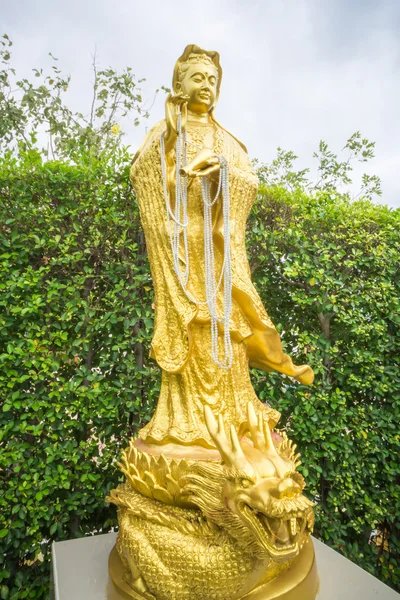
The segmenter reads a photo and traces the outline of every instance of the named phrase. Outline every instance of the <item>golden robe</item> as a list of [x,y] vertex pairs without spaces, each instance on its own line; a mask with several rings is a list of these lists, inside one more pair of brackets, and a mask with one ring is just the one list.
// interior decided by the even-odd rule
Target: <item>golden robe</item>
[[[246,220],[258,191],[258,181],[244,147],[215,121],[210,124],[188,122],[187,133],[190,144],[187,149],[188,163],[204,145],[204,141],[213,128],[214,152],[225,157],[229,166],[231,254],[233,289],[233,307],[230,328],[233,345],[233,365],[228,371],[219,367],[211,360],[211,342],[209,313],[206,305],[197,305],[189,300],[183,291],[174,270],[166,206],[163,193],[160,150],[160,133],[166,129],[165,121],[161,121],[150,131],[132,165],[131,179],[138,201],[155,291],[155,331],[151,346],[151,355],[162,369],[162,383],[159,401],[153,419],[138,433],[146,443],[161,443],[174,442],[214,447],[204,422],[204,404],[209,404],[215,413],[223,413],[226,423],[239,427],[246,419],[246,406],[249,401],[253,402],[256,412],[266,411],[272,427],[277,423],[280,414],[259,402],[251,384],[248,365],[267,371],[277,371],[293,377],[306,384],[313,383],[313,373],[309,365],[295,366],[289,356],[283,353],[280,337],[269,317],[252,283],[245,245]],[[189,291],[199,301],[205,300],[204,265],[203,203],[199,178],[195,178],[189,186],[188,195]],[[217,280],[223,261],[223,234],[222,203],[219,199],[213,209],[213,232]],[[222,299],[223,289],[221,285],[216,301],[222,313]],[[180,255],[183,270],[185,257]]]

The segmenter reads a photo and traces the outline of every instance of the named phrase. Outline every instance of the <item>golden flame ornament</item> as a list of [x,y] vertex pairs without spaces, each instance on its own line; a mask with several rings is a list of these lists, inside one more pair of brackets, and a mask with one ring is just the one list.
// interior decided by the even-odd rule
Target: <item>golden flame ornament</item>
[[268,371],[278,371],[310,385],[314,375],[309,365],[296,366],[282,350],[281,341],[251,281],[245,246],[245,224],[259,185],[245,147],[215,120],[214,110],[219,94],[222,75],[218,54],[190,44],[175,65],[172,91],[166,102],[166,118],[150,131],[132,162],[131,178],[138,200],[155,290],[155,329],[151,352],[162,370],[162,386],[154,416],[124,452],[119,465],[127,480],[106,498],[118,507],[119,535],[109,563],[110,577],[123,597],[163,600],[211,600],[256,599],[314,600],[318,582],[310,533],[314,523],[312,504],[303,494],[304,478],[297,471],[299,454],[283,432],[273,431],[280,417],[277,411],[259,401],[250,382],[249,365]]

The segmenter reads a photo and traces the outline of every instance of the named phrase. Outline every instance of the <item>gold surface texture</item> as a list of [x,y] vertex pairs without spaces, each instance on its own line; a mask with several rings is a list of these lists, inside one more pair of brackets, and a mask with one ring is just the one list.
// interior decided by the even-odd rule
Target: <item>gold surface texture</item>
[[[315,600],[319,587],[319,582],[312,543],[310,539],[302,549],[297,559],[293,561],[289,568],[270,581],[256,586],[254,590],[244,596],[241,600]],[[109,571],[111,579],[108,591],[109,600],[128,600],[132,598],[141,600],[147,596],[133,590],[131,586],[123,580],[125,570],[116,547],[114,547],[109,557]],[[205,600],[205,596],[199,596],[199,600]],[[119,582],[113,585],[113,581]]]
[[[172,91],[166,102],[166,118],[150,131],[132,162],[131,179],[138,200],[155,291],[155,330],[150,353],[162,369],[162,385],[154,416],[124,452],[119,465],[127,480],[106,498],[118,507],[119,536],[109,564],[111,579],[123,597],[163,600],[217,600],[252,599],[313,600],[316,594],[317,578],[310,534],[314,523],[312,504],[303,494],[305,482],[296,469],[300,457],[284,433],[273,430],[281,417],[277,411],[259,401],[250,381],[249,365],[268,371],[279,371],[309,385],[314,377],[309,365],[296,366],[283,351],[277,330],[270,320],[253,285],[245,247],[246,219],[257,194],[258,182],[244,146],[215,120],[214,109],[219,93],[222,75],[218,54],[190,44],[175,65]],[[175,144],[179,111],[187,137],[188,217],[188,231],[190,275],[187,288],[198,301],[205,301],[204,224],[200,177],[208,175],[215,192],[219,169],[215,155],[222,155],[229,165],[231,258],[233,285],[233,307],[229,330],[233,347],[233,362],[230,369],[222,369],[211,360],[210,316],[207,305],[196,305],[184,294],[174,268],[162,182],[160,136],[164,132],[169,200],[173,207],[175,179]],[[221,270],[224,258],[223,209],[219,200],[213,207],[213,243],[217,275]],[[223,311],[223,287],[217,295],[218,310]],[[182,266],[186,260],[181,247],[178,254]]]
[[212,461],[168,459],[165,455],[153,456],[138,450],[133,440],[122,456],[121,468],[127,481],[111,492],[108,500],[118,506],[119,533],[117,549],[125,570],[125,582],[132,590],[160,600],[171,598],[190,600],[206,597],[210,600],[241,598],[257,585],[274,579],[292,564],[309,538],[313,525],[312,503],[302,494],[304,479],[295,469],[299,459],[295,448],[284,434],[272,434],[267,420],[257,414],[249,401],[246,424],[241,442],[233,426],[228,436],[226,426],[221,415],[217,421],[210,407],[205,408],[205,418],[209,433],[220,454],[220,460]]

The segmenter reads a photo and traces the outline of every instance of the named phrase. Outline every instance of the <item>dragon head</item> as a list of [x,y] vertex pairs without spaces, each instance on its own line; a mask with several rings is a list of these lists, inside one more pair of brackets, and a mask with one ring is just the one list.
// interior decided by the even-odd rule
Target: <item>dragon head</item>
[[205,416],[208,430],[221,455],[223,465],[210,464],[197,466],[186,481],[186,492],[210,520],[226,529],[243,546],[261,558],[267,556],[277,563],[286,562],[296,556],[313,526],[313,504],[302,494],[305,484],[303,477],[296,469],[299,464],[299,455],[295,453],[296,448],[285,435],[271,432],[268,421],[256,415],[253,405],[249,402],[247,410],[247,422],[240,441],[233,425],[228,438],[222,416],[216,418],[209,407],[205,407]]

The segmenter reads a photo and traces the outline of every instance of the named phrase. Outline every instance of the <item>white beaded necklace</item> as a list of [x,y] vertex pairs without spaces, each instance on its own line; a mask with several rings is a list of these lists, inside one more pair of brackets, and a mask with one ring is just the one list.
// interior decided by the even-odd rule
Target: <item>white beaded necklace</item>
[[[188,192],[188,182],[187,177],[181,175],[180,170],[187,165],[187,159],[186,148],[188,144],[186,140],[186,132],[182,130],[182,116],[179,112],[177,122],[178,133],[175,148],[176,157],[175,208],[171,210],[167,181],[167,171],[165,153],[164,131],[160,137],[161,165],[164,197],[166,204],[168,223],[173,259],[174,269],[183,290],[190,301],[199,306],[207,304],[210,313],[211,327],[211,352],[212,360],[220,367],[224,369],[230,369],[233,361],[233,351],[230,333],[230,319],[232,312],[232,269],[231,264],[229,210],[230,206],[229,175],[228,163],[223,156],[218,156],[220,167],[218,187],[215,197],[211,200],[210,185],[210,177],[201,177],[201,185],[204,208],[204,249],[205,271],[205,292],[206,300],[202,302],[198,301],[187,289],[190,268],[189,264],[188,241],[187,231],[189,223],[187,206]],[[212,220],[212,208],[219,198],[222,190],[222,199],[224,248],[223,263],[218,281],[216,283]],[[217,294],[223,278],[224,283],[223,298],[223,316],[219,318],[217,307]],[[219,359],[218,338],[218,323],[223,323],[223,333],[224,351],[222,360]],[[180,268],[179,259],[180,236],[182,232],[186,265],[183,273]]]

